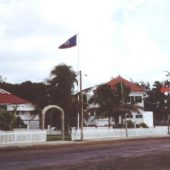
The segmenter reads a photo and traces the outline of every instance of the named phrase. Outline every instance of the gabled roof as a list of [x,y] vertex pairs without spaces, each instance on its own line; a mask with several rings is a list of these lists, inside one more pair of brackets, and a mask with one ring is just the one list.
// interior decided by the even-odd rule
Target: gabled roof
[[13,104],[25,104],[32,103],[26,100],[16,96],[2,89],[0,89],[0,105]]
[[117,77],[108,82],[109,86],[110,84],[112,88],[119,83],[122,83],[120,82],[124,83],[125,86],[129,87],[131,92],[144,92],[144,89],[135,83],[129,81],[120,76]]

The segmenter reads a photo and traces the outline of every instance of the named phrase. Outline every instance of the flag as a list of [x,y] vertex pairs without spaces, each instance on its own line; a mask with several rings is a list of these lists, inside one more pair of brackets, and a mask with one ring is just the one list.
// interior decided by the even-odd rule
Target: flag
[[70,38],[64,43],[57,48],[61,49],[70,48],[76,46],[77,44],[77,35],[74,35],[74,36]]

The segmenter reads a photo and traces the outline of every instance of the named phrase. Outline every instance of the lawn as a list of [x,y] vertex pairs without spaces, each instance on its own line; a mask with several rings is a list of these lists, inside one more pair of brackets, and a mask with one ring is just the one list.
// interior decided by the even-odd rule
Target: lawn
[[[47,141],[61,141],[62,139],[62,135],[47,135]],[[65,137],[65,141],[70,141],[71,140],[70,135],[66,134]]]

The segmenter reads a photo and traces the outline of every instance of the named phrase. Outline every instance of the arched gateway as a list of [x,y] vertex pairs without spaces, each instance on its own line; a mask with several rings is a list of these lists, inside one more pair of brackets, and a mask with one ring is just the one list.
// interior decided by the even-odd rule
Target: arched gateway
[[42,111],[41,121],[42,123],[42,129],[44,129],[45,125],[45,115],[48,110],[54,108],[60,111],[61,113],[61,122],[62,128],[61,126],[62,132],[62,140],[64,140],[64,112],[62,108],[56,105],[49,105],[45,107]]

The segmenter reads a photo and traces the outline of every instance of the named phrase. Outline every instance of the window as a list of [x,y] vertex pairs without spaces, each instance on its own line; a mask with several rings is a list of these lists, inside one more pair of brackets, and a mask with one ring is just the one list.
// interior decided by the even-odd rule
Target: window
[[0,108],[7,110],[7,106],[5,105],[1,105]]
[[136,118],[143,118],[143,115],[139,114],[138,115],[137,113]]
[[132,118],[134,117],[130,114],[126,115],[126,118]]
[[141,103],[142,101],[142,96],[130,96],[127,98],[127,102],[134,103]]
[[135,102],[141,103],[142,101],[142,97],[140,96],[135,96]]
[[135,102],[135,97],[134,96],[130,96],[130,102],[133,103]]

